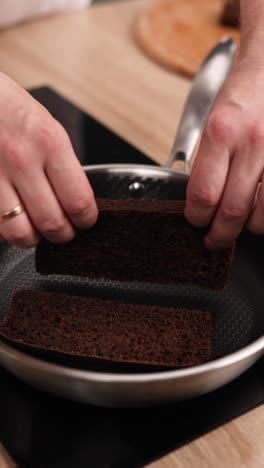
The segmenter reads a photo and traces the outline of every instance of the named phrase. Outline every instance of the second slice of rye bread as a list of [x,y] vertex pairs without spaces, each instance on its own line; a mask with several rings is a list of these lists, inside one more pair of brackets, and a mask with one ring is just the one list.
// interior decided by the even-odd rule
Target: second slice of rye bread
[[95,365],[101,369],[113,369],[114,364],[118,370],[123,368],[135,370],[139,369],[168,369],[202,364],[210,359],[211,349],[211,316],[209,312],[196,310],[177,309],[166,307],[122,303],[113,301],[28,290],[17,292],[0,326],[0,336],[10,343],[31,353],[58,361],[67,358],[67,363],[72,362],[75,367],[90,368]]

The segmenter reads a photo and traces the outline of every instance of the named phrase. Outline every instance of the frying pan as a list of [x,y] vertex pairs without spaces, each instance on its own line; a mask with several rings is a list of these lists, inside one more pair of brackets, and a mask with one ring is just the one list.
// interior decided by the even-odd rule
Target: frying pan
[[[177,400],[191,398],[213,390],[227,383],[242,373],[260,358],[264,351],[263,287],[264,239],[245,232],[238,239],[235,259],[229,284],[224,291],[215,291],[187,285],[169,286],[119,282],[57,276],[42,277],[34,271],[34,249],[25,251],[4,243],[0,248],[0,320],[16,289],[30,288],[122,300],[128,302],[195,308],[209,310],[212,315],[212,360],[202,365],[170,371],[143,373],[114,373],[110,371],[88,370],[73,368],[67,363],[62,365],[31,356],[14,348],[0,340],[0,363],[21,379],[38,388],[79,401],[106,406],[134,406],[166,403]],[[166,167],[119,165],[84,167],[97,197],[122,198],[184,199],[188,179],[189,163],[216,95],[231,67],[235,49],[233,41],[227,38],[221,41],[210,54],[195,78],[177,134],[176,140]],[[184,160],[185,171],[175,171],[169,167],[176,160]]]

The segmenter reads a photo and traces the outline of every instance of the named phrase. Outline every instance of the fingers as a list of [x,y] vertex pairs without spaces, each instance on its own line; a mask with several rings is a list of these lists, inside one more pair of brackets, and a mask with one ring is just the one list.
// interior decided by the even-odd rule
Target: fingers
[[258,192],[258,196],[256,202],[256,204],[248,220],[247,225],[248,229],[252,232],[256,234],[263,234],[264,232],[264,190],[263,185],[264,181],[264,177],[262,177],[262,182],[260,188]]
[[13,174],[13,179],[16,185],[17,189],[23,200],[31,220],[38,232],[44,237],[50,241],[56,243],[62,243],[70,241],[75,235],[74,229],[65,215],[40,164],[29,164],[24,168],[23,177],[17,172]]
[[[260,155],[251,147],[239,148],[238,154],[234,155],[230,168],[223,196],[215,216],[209,233],[205,240],[207,247],[215,249],[227,247],[239,235],[250,214],[254,203],[257,187],[259,182],[263,164]],[[261,209],[261,203],[256,209],[251,221],[252,227],[259,229],[257,225],[259,221]],[[254,164],[251,163],[254,159]],[[263,218],[260,223],[263,223]]]
[[0,78],[2,89],[1,95],[0,118],[0,214],[11,210],[22,202],[27,212],[7,221],[0,225],[0,240],[5,239],[20,246],[31,246],[38,242],[40,234],[52,242],[66,242],[73,238],[75,233],[73,225],[82,228],[90,227],[97,219],[97,209],[92,190],[82,169],[75,155],[68,136],[62,126],[43,107],[21,88],[6,77]]
[[185,213],[188,221],[198,227],[212,226],[205,239],[205,243],[209,249],[219,249],[224,248],[237,238],[246,223],[251,231],[258,233],[264,233],[264,197],[263,188],[260,192],[257,205],[253,208],[257,189],[263,173],[263,160],[264,130],[262,123],[257,119],[249,119],[246,114],[241,115],[237,108],[233,109],[229,112],[224,111],[218,105],[209,118],[201,143],[187,189],[187,197]]
[[[23,247],[23,248],[35,246],[39,241],[39,236],[33,227],[28,216],[26,212],[24,212],[19,215],[11,219],[7,220],[0,224],[0,240],[5,240],[10,242],[19,247]],[[10,211],[20,204],[22,200],[18,196],[16,192],[9,182],[8,180],[1,180],[0,189],[0,211],[2,214],[6,212]]]
[[264,140],[264,130],[261,125],[252,120],[251,125],[245,125],[240,115],[240,123],[243,133],[236,122],[235,114],[229,116],[218,112],[212,114],[208,122],[190,180],[187,192],[186,217],[191,223],[199,227],[211,225],[210,231],[205,240],[207,247],[211,249],[221,249],[229,245],[239,235],[250,215],[249,227],[256,232],[264,232],[262,190],[260,194],[259,202],[251,215],[258,185],[263,172],[263,159],[262,155]]
[[192,171],[187,189],[187,195],[185,213],[187,220],[192,224],[198,227],[205,227],[209,225],[213,218],[218,204],[222,196],[224,189],[229,168],[230,160],[230,148],[232,133],[232,129],[224,115],[221,119],[212,115],[209,120],[203,135],[198,153]]
[[81,228],[91,226],[97,219],[97,209],[92,190],[84,173],[73,151],[70,141],[62,127],[53,119],[48,118],[39,123],[35,145],[42,149],[42,153],[33,155],[32,146],[25,154],[21,152],[21,148],[16,148],[14,160],[9,166],[10,176],[18,192],[24,201],[31,220],[35,227],[42,236],[54,243],[64,243],[70,241],[75,235],[73,224]]
[[92,189],[84,172],[77,158],[74,153],[70,143],[68,143],[64,148],[60,148],[54,153],[53,157],[48,159],[46,169],[47,174],[53,188],[64,210],[73,224],[79,228],[90,228],[96,221],[98,216],[98,212]]

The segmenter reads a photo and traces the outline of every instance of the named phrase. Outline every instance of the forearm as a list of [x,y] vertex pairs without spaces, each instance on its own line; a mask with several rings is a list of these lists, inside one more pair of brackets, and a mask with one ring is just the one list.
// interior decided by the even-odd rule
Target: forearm
[[259,66],[264,67],[264,52],[263,54],[264,46],[264,0],[240,0],[241,14],[241,57],[249,59],[259,64]]

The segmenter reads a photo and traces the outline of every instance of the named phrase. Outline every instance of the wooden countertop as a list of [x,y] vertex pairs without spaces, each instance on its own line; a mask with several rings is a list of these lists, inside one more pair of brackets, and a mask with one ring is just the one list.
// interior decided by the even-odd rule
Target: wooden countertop
[[[102,121],[161,164],[165,160],[171,147],[185,98],[190,86],[190,81],[163,69],[144,56],[132,40],[133,25],[136,16],[146,2],[145,0],[122,1],[93,7],[84,12],[55,16],[0,32],[0,69],[25,87],[35,87],[47,84],[63,94],[76,104]],[[213,468],[217,467],[234,468],[259,468],[264,466],[263,428],[264,424],[264,405],[256,409],[185,446],[166,457],[152,464],[151,468]],[[0,467],[10,468],[15,467],[0,444]]]

